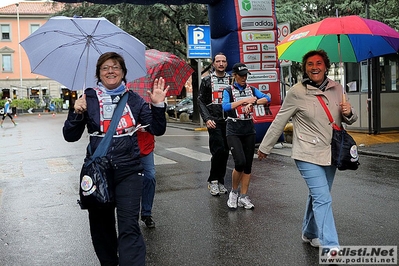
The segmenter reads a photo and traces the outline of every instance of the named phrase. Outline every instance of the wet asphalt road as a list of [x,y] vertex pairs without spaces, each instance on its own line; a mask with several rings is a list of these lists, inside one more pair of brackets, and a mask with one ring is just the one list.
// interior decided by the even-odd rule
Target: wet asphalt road
[[[209,169],[209,157],[207,132],[197,132],[168,127],[166,134],[156,139],[157,187],[153,215],[157,224],[155,229],[148,229],[141,223],[147,246],[147,265],[165,266],[174,265],[318,265],[318,251],[301,242],[300,233],[307,189],[285,149],[278,150],[265,161],[254,160],[251,184],[249,193],[255,206],[254,211],[242,210],[230,211],[226,206],[227,195],[213,198],[205,187]],[[61,130],[65,114],[53,116],[49,115],[27,115],[16,118],[19,126],[15,127],[7,120],[0,130],[0,147],[4,156],[0,157],[0,265],[99,265],[92,249],[88,225],[87,212],[80,210],[76,203],[79,172],[83,159],[87,138],[83,137],[78,143],[66,143],[62,137]],[[333,208],[341,245],[398,245],[399,239],[398,225],[399,217],[399,161],[374,157],[362,156],[359,171],[337,172],[333,190]],[[230,159],[226,177],[226,187],[231,188],[232,161]]]

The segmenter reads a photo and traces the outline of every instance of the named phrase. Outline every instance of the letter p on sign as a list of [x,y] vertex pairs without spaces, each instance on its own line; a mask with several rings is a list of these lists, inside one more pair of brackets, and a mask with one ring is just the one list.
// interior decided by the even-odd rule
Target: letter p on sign
[[204,39],[204,34],[203,29],[199,28],[196,28],[193,32],[193,40],[194,44],[199,44],[199,41]]

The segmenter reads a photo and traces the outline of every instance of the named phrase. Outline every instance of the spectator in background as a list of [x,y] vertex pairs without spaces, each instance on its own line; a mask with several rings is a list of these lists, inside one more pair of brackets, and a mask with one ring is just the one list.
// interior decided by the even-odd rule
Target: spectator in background
[[223,110],[228,114],[226,131],[227,137],[227,142],[233,157],[235,165],[232,174],[232,187],[227,204],[230,209],[236,209],[237,207],[242,207],[246,209],[253,209],[254,205],[251,201],[248,195],[253,158],[255,150],[256,133],[252,116],[253,110],[253,106],[259,104],[263,105],[270,102],[270,97],[256,88],[251,86],[246,83],[247,75],[251,74],[245,64],[241,63],[236,63],[233,67],[232,71],[233,75],[233,84],[223,91]]
[[155,223],[152,217],[152,210],[155,193],[156,182],[155,175],[156,173],[154,161],[154,157],[155,137],[144,129],[137,130],[137,137],[138,143],[140,150],[140,160],[142,165],[144,169],[143,174],[144,175],[142,192],[141,205],[141,219],[145,224],[149,228],[155,228]]
[[12,109],[10,103],[11,105],[12,100],[9,98],[7,98],[7,99],[4,106],[4,113],[2,117],[2,119],[0,123],[0,126],[3,127],[3,123],[6,117],[9,117],[14,125],[15,127],[17,124],[14,120],[12,116]]
[[226,56],[222,53],[217,53],[214,58],[212,65],[214,70],[211,74],[203,78],[200,87],[200,92],[198,98],[199,111],[201,116],[207,127],[209,136],[209,146],[212,157],[211,162],[210,173],[208,179],[208,188],[211,195],[216,196],[220,194],[225,194],[228,192],[224,185],[224,180],[226,172],[226,167],[229,155],[226,137],[226,127],[225,116],[222,107],[222,95],[223,89],[229,85],[231,78],[229,74],[225,72],[227,65],[227,61]]

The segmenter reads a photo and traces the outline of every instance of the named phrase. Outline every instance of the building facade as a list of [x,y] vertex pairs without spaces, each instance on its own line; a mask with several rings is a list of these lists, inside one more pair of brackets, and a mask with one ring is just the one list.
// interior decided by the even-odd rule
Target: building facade
[[13,4],[0,8],[0,60],[2,68],[0,72],[0,92],[2,92],[2,98],[8,97],[14,99],[34,99],[40,105],[52,98],[60,98],[62,94],[63,85],[44,76],[35,74],[31,72],[29,60],[24,50],[19,44],[23,40],[45,23],[52,15],[61,10],[63,4],[46,1],[25,1],[15,4]]

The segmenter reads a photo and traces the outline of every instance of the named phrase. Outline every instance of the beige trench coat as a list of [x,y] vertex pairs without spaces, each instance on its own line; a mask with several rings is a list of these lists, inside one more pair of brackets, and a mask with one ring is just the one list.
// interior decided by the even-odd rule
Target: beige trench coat
[[341,84],[330,79],[324,92],[317,88],[309,85],[306,87],[301,83],[295,84],[288,92],[281,108],[265,135],[259,147],[260,151],[269,155],[273,147],[282,133],[288,121],[292,116],[293,129],[292,152],[292,158],[324,166],[331,165],[331,151],[332,127],[326,114],[322,106],[315,95],[322,95],[324,100],[332,115],[337,125],[341,125],[341,121],[347,124],[353,124],[357,119],[357,113],[352,109],[352,117],[346,117],[342,115],[340,104],[342,102],[343,92]]

